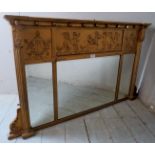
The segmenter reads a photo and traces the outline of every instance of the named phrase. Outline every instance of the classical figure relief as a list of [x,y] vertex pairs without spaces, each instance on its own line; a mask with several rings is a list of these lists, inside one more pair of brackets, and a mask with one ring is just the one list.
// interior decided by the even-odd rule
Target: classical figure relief
[[99,33],[99,31],[94,31],[96,32],[90,33],[85,37],[86,41],[85,40],[84,45],[82,41],[80,45],[80,50],[85,52],[89,52],[90,50],[90,52],[96,50],[94,49],[99,50],[100,49],[99,45],[101,44],[102,35],[103,34]]
[[73,32],[72,44],[73,48],[73,49],[78,50],[79,48],[79,44],[78,44],[80,40],[80,33],[78,32]]
[[121,37],[122,37],[120,33],[118,32],[112,32],[112,31],[100,33],[97,30],[94,35],[94,37],[91,36],[93,35],[88,35],[88,40],[87,38],[88,44],[88,46],[93,45],[95,45],[97,50],[110,50],[117,49],[121,48]]
[[26,39],[24,40],[26,44],[26,48],[28,51],[27,55],[28,54],[30,56],[36,56],[43,57],[41,56],[46,55],[50,54],[48,52],[50,44],[50,40],[46,40],[46,41],[40,36],[40,32],[38,30],[37,32],[36,30],[35,35],[30,41]]
[[122,44],[122,31],[103,30],[84,30],[82,31],[78,30],[74,31],[64,30],[63,29],[60,31],[56,31],[55,34],[56,35],[58,39],[56,42],[56,51],[58,54],[77,53],[102,52],[110,50],[121,50]]
[[137,39],[137,31],[125,31],[124,35],[123,48],[124,50],[131,51],[136,49]]
[[[15,47],[17,46],[19,47],[20,45],[21,49],[22,57],[23,57],[25,62],[29,62],[35,60],[40,60],[49,59],[49,58],[51,55],[51,37],[50,33],[47,33],[50,31],[45,30],[47,31],[41,30],[31,29],[26,31],[28,31],[28,32],[20,30],[18,31],[15,42]],[[23,39],[20,39],[21,38]]]
[[63,46],[64,49],[69,50],[70,48],[71,39],[70,36],[69,32],[64,32],[63,35],[64,39]]
[[62,33],[63,39],[63,44],[60,48],[58,45],[57,50],[73,50],[71,49],[75,50],[78,50],[79,48],[80,33],[78,32],[71,32],[73,33],[68,32],[64,32]]

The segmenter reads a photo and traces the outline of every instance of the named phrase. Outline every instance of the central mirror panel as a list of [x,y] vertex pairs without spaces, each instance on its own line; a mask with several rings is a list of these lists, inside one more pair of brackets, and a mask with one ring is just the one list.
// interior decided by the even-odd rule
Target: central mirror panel
[[114,101],[115,97],[115,93],[119,61],[119,56],[108,56],[100,58],[95,58],[78,60],[62,61],[57,63],[58,81],[58,118],[62,118],[77,113],[93,108],[109,103]]
[[53,121],[54,116],[53,107],[53,96],[52,77],[52,64],[50,63],[44,63],[40,64],[26,65],[26,80],[27,86],[28,102],[30,118],[30,122],[32,127],[35,127],[49,122]]

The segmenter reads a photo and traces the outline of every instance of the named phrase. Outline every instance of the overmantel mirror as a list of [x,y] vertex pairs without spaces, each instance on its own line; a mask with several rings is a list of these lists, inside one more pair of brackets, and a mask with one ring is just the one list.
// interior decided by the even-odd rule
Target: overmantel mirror
[[75,20],[42,18],[15,16],[5,16],[12,26],[14,45],[14,51],[17,77],[20,105],[17,111],[17,116],[10,126],[10,132],[9,139],[15,138],[21,136],[27,138],[33,135],[37,131],[77,117],[106,107],[128,99],[133,99],[136,97],[135,92],[135,84],[140,54],[145,31],[149,24],[133,23],[114,22]]

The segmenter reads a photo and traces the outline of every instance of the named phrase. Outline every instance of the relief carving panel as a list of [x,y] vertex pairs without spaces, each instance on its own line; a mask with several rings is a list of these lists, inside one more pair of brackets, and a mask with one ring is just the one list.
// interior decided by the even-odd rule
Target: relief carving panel
[[28,63],[39,62],[51,60],[51,33],[50,29],[42,29],[36,28],[30,29],[30,28],[28,29],[18,29],[16,30],[15,39],[15,47],[20,46],[21,48],[21,55],[25,63]]
[[94,29],[88,28],[90,29],[79,28],[81,29],[75,28],[54,28],[53,31],[53,39],[54,37],[53,43],[54,51],[55,51],[57,55],[67,55],[72,54],[89,53],[93,53],[109,51],[117,51],[121,50],[122,46],[122,30],[104,29]]
[[138,30],[134,29],[130,30],[125,30],[124,33],[123,46],[123,50],[126,51],[130,51],[131,52],[136,51],[137,40],[138,36],[137,38],[138,34]]

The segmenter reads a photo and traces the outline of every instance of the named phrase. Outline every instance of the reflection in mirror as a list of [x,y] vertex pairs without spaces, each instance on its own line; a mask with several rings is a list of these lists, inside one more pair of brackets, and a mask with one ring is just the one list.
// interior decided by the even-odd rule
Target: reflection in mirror
[[99,58],[93,58],[89,59],[77,60],[58,62],[58,70],[57,68],[58,76],[58,117],[60,118],[80,112],[86,110],[99,106],[103,105],[110,102],[114,101],[115,96],[115,92],[117,77],[118,68],[119,60],[119,56],[107,56],[109,57]]
[[50,63],[42,63],[44,64],[40,64],[26,65],[26,78],[27,86],[28,102],[30,117],[31,126],[34,127],[53,121],[54,114],[53,113],[53,97],[52,78],[52,64]]
[[128,96],[129,92],[130,82],[132,73],[132,69],[134,60],[134,54],[127,54],[123,56],[123,61],[122,70],[121,77],[120,86],[119,90],[118,99],[121,99]]

